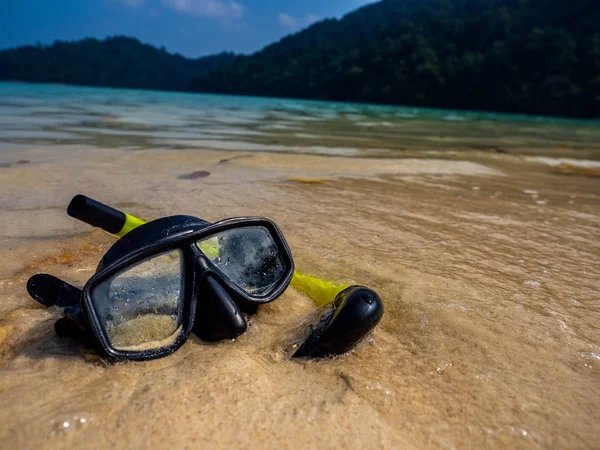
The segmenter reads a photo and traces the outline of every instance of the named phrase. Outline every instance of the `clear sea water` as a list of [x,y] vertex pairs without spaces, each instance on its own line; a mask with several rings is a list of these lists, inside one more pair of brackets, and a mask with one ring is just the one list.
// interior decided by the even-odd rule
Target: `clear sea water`
[[476,112],[268,98],[84,87],[44,84],[0,83],[0,143],[45,144],[84,144],[105,147],[157,148],[212,148],[226,150],[297,152],[352,155],[364,150],[402,150],[408,147],[428,150],[432,148],[457,150],[495,146],[509,149],[517,147],[550,147],[557,141],[574,137],[580,142],[598,142],[599,121],[583,121],[558,118]]

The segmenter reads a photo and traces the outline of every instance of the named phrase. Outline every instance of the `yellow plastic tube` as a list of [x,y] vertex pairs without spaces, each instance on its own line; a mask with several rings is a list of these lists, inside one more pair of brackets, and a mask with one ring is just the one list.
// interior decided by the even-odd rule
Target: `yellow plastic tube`
[[[349,285],[337,283],[320,279],[316,277],[300,273],[295,271],[291,282],[291,286],[303,292],[309,296],[317,306],[321,307],[334,301],[339,292],[347,288]],[[134,229],[144,224],[143,220],[125,213],[126,219],[124,225],[118,233],[114,233],[117,237],[122,237]],[[207,241],[201,249],[206,255],[212,258],[218,256],[218,247]]]

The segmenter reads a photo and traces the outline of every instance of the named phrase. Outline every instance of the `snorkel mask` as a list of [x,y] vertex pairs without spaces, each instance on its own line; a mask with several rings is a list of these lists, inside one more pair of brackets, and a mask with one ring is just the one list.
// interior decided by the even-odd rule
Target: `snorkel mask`
[[[236,337],[246,330],[247,326],[242,311],[251,312],[260,304],[271,302],[281,295],[290,283],[294,267],[291,253],[279,228],[272,221],[262,218],[232,218],[212,224],[191,216],[174,216],[158,219],[136,227],[115,243],[103,257],[95,274],[81,290],[50,275],[35,275],[28,281],[27,288],[32,297],[46,306],[58,305],[65,308],[64,315],[55,325],[56,334],[78,338],[95,347],[103,354],[116,359],[147,360],[166,356],[181,347],[193,330],[203,340],[214,340]],[[83,196],[76,196],[69,206],[68,213],[76,217],[81,210],[86,212],[88,221],[116,232],[116,221],[132,221],[127,216]]]
[[56,322],[55,329],[58,335],[82,340],[87,346],[94,346],[106,355],[119,359],[148,360],[168,355],[180,347],[192,331],[201,339],[211,341],[234,338],[246,331],[247,325],[244,315],[256,312],[258,305],[275,300],[290,284],[308,295],[319,306],[325,306],[328,310],[317,323],[309,326],[309,334],[292,357],[322,357],[342,354],[350,350],[374,329],[383,315],[383,304],[376,292],[363,286],[335,284],[295,272],[291,254],[283,236],[275,224],[267,219],[255,218],[230,219],[213,224],[191,216],[172,216],[145,223],[141,220],[82,195],[76,195],[67,209],[68,215],[121,237],[102,258],[96,273],[81,290],[51,275],[34,275],[26,285],[31,296],[43,305],[64,307],[63,317]]

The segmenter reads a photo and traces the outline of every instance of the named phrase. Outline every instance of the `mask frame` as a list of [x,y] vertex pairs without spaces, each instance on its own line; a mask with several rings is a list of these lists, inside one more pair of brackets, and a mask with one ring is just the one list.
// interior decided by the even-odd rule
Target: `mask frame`
[[[197,303],[202,302],[202,285],[210,278],[216,279],[221,286],[226,286],[227,290],[248,302],[258,304],[268,303],[280,296],[289,284],[293,275],[294,265],[290,250],[279,228],[269,219],[254,217],[244,217],[224,220],[198,230],[174,236],[168,236],[156,240],[122,257],[99,270],[84,286],[81,298],[81,306],[85,321],[94,336],[99,347],[109,356],[117,359],[144,360],[159,358],[171,354],[183,345],[193,330],[196,317]],[[130,267],[168,251],[180,249],[183,254],[183,294],[182,331],[172,344],[161,348],[144,350],[120,350],[113,346],[94,306],[95,301],[92,294],[96,287]],[[260,295],[250,294],[229,280],[196,245],[197,241],[216,235],[225,231],[245,227],[263,227],[268,230],[281,256],[284,267],[283,277],[270,290]]]

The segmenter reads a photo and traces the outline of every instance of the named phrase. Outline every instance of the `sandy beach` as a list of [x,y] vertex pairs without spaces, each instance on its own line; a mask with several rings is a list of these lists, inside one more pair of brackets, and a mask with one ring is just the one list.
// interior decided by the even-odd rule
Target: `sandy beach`
[[[379,134],[380,146],[369,143],[352,154],[226,149],[198,143],[176,148],[157,145],[121,148],[95,141],[35,143],[6,138],[1,144],[0,243],[0,447],[5,448],[396,448],[595,448],[598,442],[600,417],[600,279],[600,194],[597,176],[600,147],[576,128],[548,146],[540,138],[516,141],[503,134],[507,151],[489,151],[500,143],[477,139],[402,142],[405,151],[392,151],[392,141]],[[330,360],[290,360],[290,354],[319,312],[310,299],[292,288],[251,318],[248,332],[234,341],[209,344],[193,336],[175,355],[149,362],[109,364],[73,341],[56,337],[52,323],[62,315],[59,308],[44,309],[28,296],[24,283],[35,273],[50,272],[79,287],[92,275],[101,256],[115,241],[110,235],[69,218],[64,209],[74,194],[83,193],[145,219],[186,213],[211,221],[242,215],[264,216],[273,219],[283,230],[299,270],[330,280],[366,284],[381,293],[387,313],[373,334],[350,353]],[[325,147],[348,148],[348,138],[328,136]],[[305,133],[326,133],[318,124]],[[196,178],[188,175],[200,171],[210,173]]]

